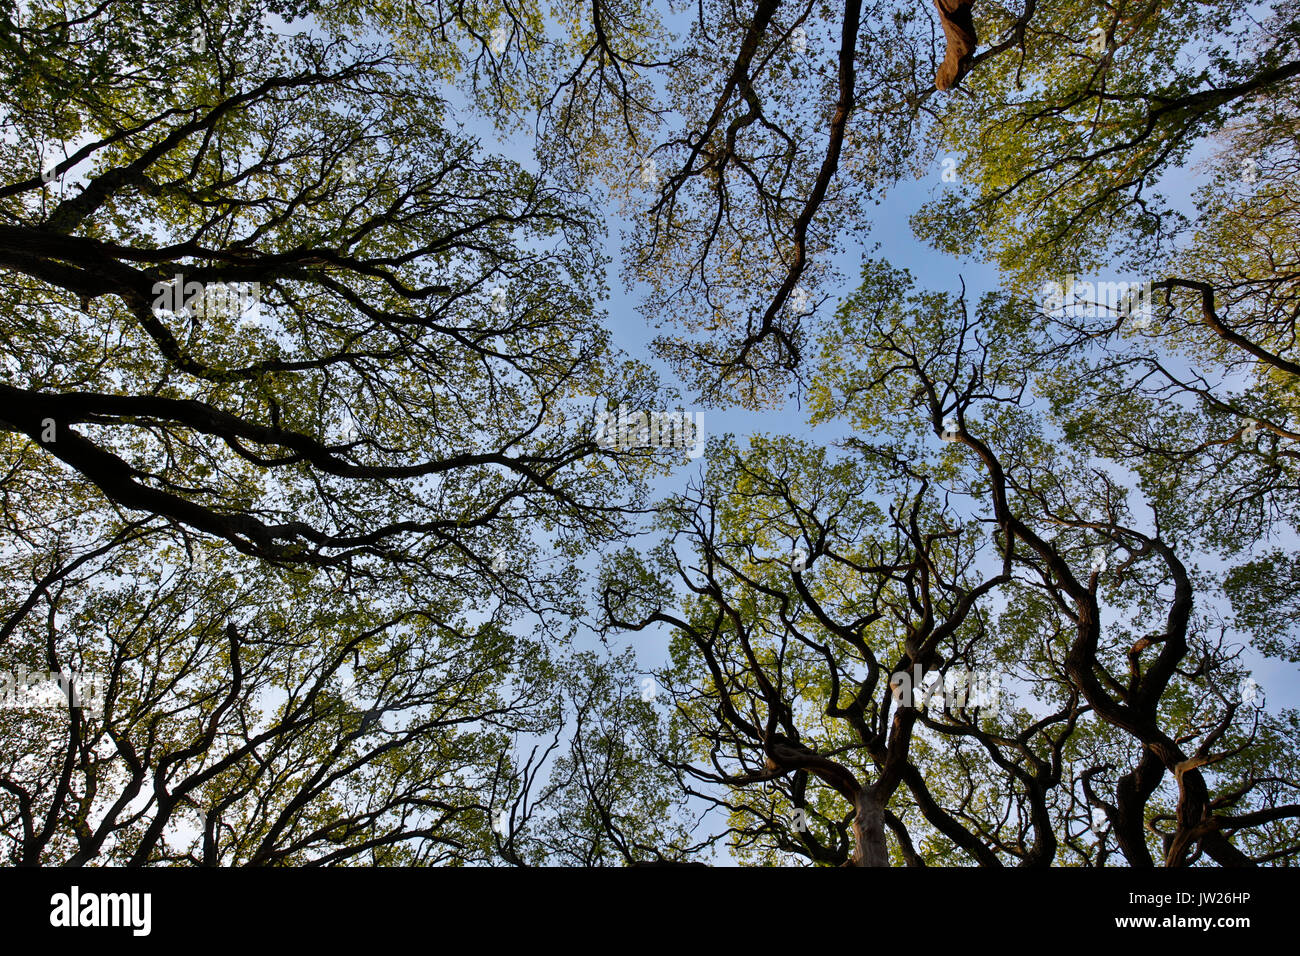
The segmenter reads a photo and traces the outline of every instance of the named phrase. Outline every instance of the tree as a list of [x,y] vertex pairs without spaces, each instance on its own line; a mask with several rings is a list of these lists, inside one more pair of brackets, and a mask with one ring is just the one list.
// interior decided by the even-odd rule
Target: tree
[[930,93],[946,47],[937,23],[952,16],[916,3],[762,2],[749,9],[711,1],[665,14],[648,4],[603,1],[545,18],[532,6],[440,2],[366,9],[390,30],[411,23],[407,38],[417,59],[426,39],[456,38],[464,87],[504,125],[538,130],[538,162],[581,189],[607,191],[632,225],[625,242],[624,275],[645,290],[644,314],[664,330],[656,346],[689,385],[710,401],[773,404],[783,397],[805,347],[804,323],[824,300],[834,278],[827,257],[841,242],[864,229],[869,198],[908,169],[919,128],[919,110]]
[[163,18],[141,3],[27,5],[2,20],[4,84],[22,93],[6,106],[0,236],[6,369],[0,407],[7,573],[29,587],[5,602],[3,641],[15,670],[104,678],[102,707],[0,711],[7,756],[0,783],[7,860],[23,863],[150,862],[289,863],[466,861],[496,855],[488,819],[512,778],[514,738],[555,724],[552,653],[567,639],[579,597],[566,583],[577,554],[613,536],[654,454],[596,443],[597,395],[656,408],[662,397],[635,363],[620,364],[595,316],[601,289],[598,224],[580,199],[444,128],[446,109],[432,81],[382,42],[272,29],[267,14],[296,15],[294,6],[256,3],[236,11],[193,5]]
[[[6,861],[12,865],[156,864],[247,865],[417,864],[476,861],[493,856],[490,796],[510,771],[511,738],[522,729],[539,730],[549,713],[550,664],[543,650],[493,620],[469,626],[451,600],[403,594],[382,597],[340,580],[329,589],[261,563],[235,568],[215,552],[201,567],[167,564],[169,529],[157,519],[128,526],[111,541],[78,547],[69,527],[5,569],[14,581],[36,578],[4,608],[8,708],[0,712],[5,758],[0,770],[0,824]],[[50,674],[63,676],[65,707],[35,706]],[[526,684],[512,690],[504,678],[506,659]]]
[[511,781],[516,797],[503,829],[510,862],[520,865],[569,866],[644,865],[704,865],[699,858],[710,857],[718,838],[715,834],[694,835],[700,813],[690,805],[673,771],[662,763],[663,755],[680,752],[681,742],[662,723],[655,703],[659,690],[653,677],[636,678],[637,668],[630,648],[618,654],[600,655],[586,650],[570,656],[557,685],[564,715],[540,760],[535,747],[529,760]]
[[1069,2],[1025,4],[1022,12],[995,6],[976,6],[980,35],[995,38],[978,57],[962,86],[967,95],[946,100],[930,133],[958,157],[962,190],[949,191],[913,219],[919,232],[941,249],[957,254],[977,253],[995,261],[1019,290],[1036,289],[1046,275],[1086,272],[1122,258],[1130,267],[1144,271],[1168,256],[1188,222],[1161,194],[1165,175],[1183,164],[1198,146],[1237,117],[1293,100],[1300,71],[1300,39],[1292,0],[1275,3],[1263,24],[1230,3],[1124,5],[1104,8]]
[[[1295,111],[1286,97],[1258,97],[1216,135],[1215,151],[1203,164],[1209,175],[1194,197],[1197,215],[1176,250],[1168,256],[1146,255],[1151,270],[1143,281],[1080,283],[1072,306],[1060,303],[1061,272],[1029,296],[998,358],[1007,368],[1047,369],[1040,391],[1069,435],[1131,471],[1144,494],[1160,502],[1165,529],[1239,564],[1228,575],[1229,589],[1243,622],[1265,613],[1255,581],[1288,577],[1289,547],[1262,554],[1268,544],[1288,545],[1298,528],[1293,502],[1297,478],[1297,365],[1292,358],[1297,304],[1296,193],[1292,175],[1297,166]],[[1256,640],[1275,650],[1291,638],[1251,624]]]
[[1241,689],[1246,676],[1215,605],[1222,588],[1189,564],[1190,543],[1166,527],[1161,501],[1139,502],[1076,441],[1046,433],[1021,405],[1035,379],[996,360],[1014,348],[1015,300],[989,295],[970,316],[964,298],[911,291],[907,274],[872,265],[828,334],[816,409],[823,420],[844,414],[855,429],[837,453],[782,438],[714,448],[706,483],[673,503],[669,521],[685,554],[666,543],[654,568],[636,574],[629,557],[610,570],[605,598],[613,626],[637,631],[661,623],[676,634],[670,683],[678,731],[695,740],[696,760],[678,767],[728,814],[736,852],[768,862],[799,857],[821,864],[1104,864],[1117,848],[1128,865],[1246,864],[1287,859],[1299,850],[1289,737],[1298,715],[1261,712]]
[[[601,534],[599,511],[576,508],[586,472],[565,483],[574,463],[595,449],[588,435],[565,435],[553,425],[561,404],[596,388],[606,341],[589,319],[594,291],[579,291],[595,269],[591,219],[553,190],[499,159],[476,159],[471,146],[436,127],[440,105],[430,91],[396,73],[392,56],[267,35],[239,44],[214,42],[207,53],[157,61],[118,99],[103,99],[95,88],[65,101],[57,85],[38,86],[13,112],[10,167],[31,172],[5,189],[10,219],[1,238],[15,302],[6,331],[18,344],[65,327],[58,370],[37,348],[6,389],[8,430],[23,432],[126,507],[144,507],[269,559],[326,564],[391,550],[396,538],[418,538],[426,548],[457,550],[455,535],[541,498],[567,509],[584,534]],[[112,59],[134,25],[122,20],[116,33],[90,23],[19,31],[44,45],[25,62],[87,44],[86,56]],[[130,463],[72,427],[84,423],[172,448],[164,458]],[[132,116],[129,97],[174,70],[194,84],[173,83],[178,106]],[[303,497],[286,507],[253,506],[256,488],[243,471],[273,475]],[[475,491],[473,508],[458,510],[436,490],[452,479]],[[96,370],[119,356],[127,379],[109,394]],[[49,158],[51,136],[91,140]],[[41,125],[54,112],[65,113],[66,130]],[[48,177],[40,173],[34,148],[45,143]],[[84,183],[63,185],[76,167],[86,167]],[[403,511],[402,521],[375,520],[386,512]],[[224,511],[213,499],[249,504]],[[426,498],[412,490],[423,480],[433,491]],[[217,306],[203,298],[216,285]],[[563,255],[543,243],[562,241]],[[454,373],[455,393],[442,385]]]

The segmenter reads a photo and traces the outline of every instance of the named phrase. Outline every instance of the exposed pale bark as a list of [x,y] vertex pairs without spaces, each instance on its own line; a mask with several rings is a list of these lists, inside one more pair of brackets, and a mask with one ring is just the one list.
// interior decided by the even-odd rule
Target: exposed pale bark
[[970,0],[934,0],[939,12],[947,43],[946,54],[936,75],[935,84],[939,91],[949,91],[970,71],[977,43],[977,38],[974,26]]

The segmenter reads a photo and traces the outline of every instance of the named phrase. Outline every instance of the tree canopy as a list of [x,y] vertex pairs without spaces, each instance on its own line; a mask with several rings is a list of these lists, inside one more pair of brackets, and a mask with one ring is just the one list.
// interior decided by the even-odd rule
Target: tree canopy
[[[0,5],[0,288],[0,563],[0,861],[21,865],[517,865],[1289,866],[1300,851],[1299,714],[1254,678],[1300,663],[1300,354],[1300,25],[1294,0],[1247,12],[1234,5],[763,0],[755,4],[434,2],[18,0]],[[656,331],[648,349],[629,349],[606,305],[614,281]],[[705,434],[683,403],[719,416],[740,408],[774,425],[747,435]],[[883,239],[943,264],[919,278],[867,243]],[[914,199],[910,223],[880,220],[881,202]],[[919,194],[944,154],[943,191]]]

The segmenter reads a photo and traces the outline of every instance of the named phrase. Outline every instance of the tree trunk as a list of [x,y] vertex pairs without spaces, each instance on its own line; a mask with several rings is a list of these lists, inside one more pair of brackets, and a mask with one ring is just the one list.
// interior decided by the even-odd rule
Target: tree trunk
[[851,863],[855,866],[886,867],[890,865],[885,830],[884,806],[876,797],[872,788],[864,788],[859,791],[855,800],[855,814],[853,824],[855,847]]

